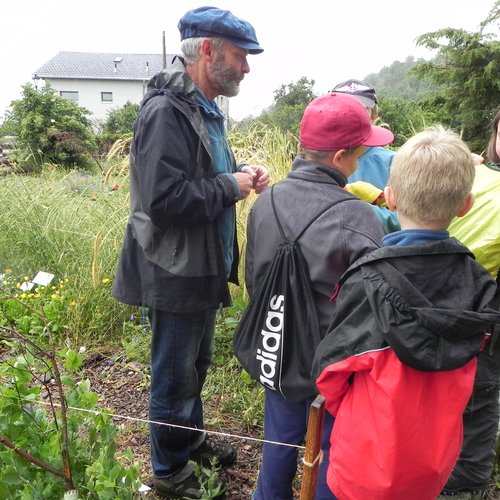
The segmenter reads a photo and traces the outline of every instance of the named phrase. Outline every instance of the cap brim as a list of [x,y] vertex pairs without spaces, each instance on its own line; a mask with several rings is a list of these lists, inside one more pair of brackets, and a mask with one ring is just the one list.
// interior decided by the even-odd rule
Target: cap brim
[[388,129],[371,125],[371,134],[363,143],[364,146],[374,147],[375,146],[385,146],[393,142],[394,138],[394,134]]
[[247,50],[249,54],[258,54],[263,52],[265,50],[261,46],[256,43],[235,38],[230,36],[220,35],[221,36],[233,44],[243,49]]
[[374,108],[376,104],[377,103],[373,100],[367,97],[356,94],[351,94],[358,98],[362,103],[364,106],[370,109]]

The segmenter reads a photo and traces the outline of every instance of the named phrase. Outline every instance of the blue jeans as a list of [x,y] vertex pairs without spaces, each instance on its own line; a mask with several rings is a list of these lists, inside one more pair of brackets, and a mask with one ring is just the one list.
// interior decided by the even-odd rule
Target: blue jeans
[[[203,429],[203,409],[200,395],[212,357],[212,344],[215,328],[215,310],[210,310],[185,314],[173,313],[150,309],[148,315],[152,330],[151,353],[151,385],[149,403],[149,420]],[[205,435],[201,432],[177,428],[150,423],[151,461],[155,478],[165,478],[182,469],[188,461],[190,452],[202,443]]]
[[[256,500],[293,500],[292,484],[297,469],[298,449],[264,442],[263,449],[263,457],[256,488],[252,498]],[[304,445],[309,410],[312,400],[295,403],[286,400],[281,396],[273,391],[266,389],[264,419],[264,439],[272,441],[298,445]],[[323,458],[319,468],[317,483],[316,500],[332,500],[336,498],[330,490],[326,482],[326,472],[328,467],[331,431],[334,418],[326,411],[325,415],[322,444]]]

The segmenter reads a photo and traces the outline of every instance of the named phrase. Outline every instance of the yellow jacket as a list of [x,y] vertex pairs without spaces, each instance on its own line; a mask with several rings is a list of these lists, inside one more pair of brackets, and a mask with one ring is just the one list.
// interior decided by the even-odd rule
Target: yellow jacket
[[500,167],[494,164],[481,164],[476,166],[476,175],[472,191],[475,197],[474,205],[464,217],[455,218],[449,226],[449,232],[473,252],[477,261],[481,264],[496,278],[500,265]]

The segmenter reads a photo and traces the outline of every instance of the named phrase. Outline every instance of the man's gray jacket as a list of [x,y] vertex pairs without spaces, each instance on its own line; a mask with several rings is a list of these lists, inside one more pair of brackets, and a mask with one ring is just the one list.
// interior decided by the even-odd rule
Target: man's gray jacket
[[[233,208],[239,196],[236,182],[226,174],[214,175],[212,165],[210,139],[198,106],[196,88],[180,58],[175,58],[169,67],[150,81],[149,90],[142,102],[140,112],[136,122],[131,150],[130,171],[130,212],[122,251],[113,286],[113,297],[124,303],[172,312],[193,312],[230,305],[230,301],[217,218],[227,207]],[[238,253],[235,242],[233,266],[230,281],[237,281]]]

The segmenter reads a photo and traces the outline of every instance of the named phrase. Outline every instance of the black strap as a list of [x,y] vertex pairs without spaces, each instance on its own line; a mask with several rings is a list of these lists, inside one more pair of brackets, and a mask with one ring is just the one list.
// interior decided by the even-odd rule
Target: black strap
[[[359,200],[355,197],[347,197],[336,201],[326,207],[310,220],[295,239],[291,242],[297,242],[307,229],[319,218],[332,207],[342,202],[352,200]],[[273,191],[274,185],[271,188],[271,201],[273,210],[275,217],[282,239],[284,240],[288,239],[285,236],[281,223],[278,216],[275,204]]]
[[494,308],[498,310],[500,310],[500,268],[499,270],[496,279],[497,288],[496,291],[494,298],[489,305]]

